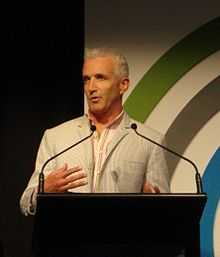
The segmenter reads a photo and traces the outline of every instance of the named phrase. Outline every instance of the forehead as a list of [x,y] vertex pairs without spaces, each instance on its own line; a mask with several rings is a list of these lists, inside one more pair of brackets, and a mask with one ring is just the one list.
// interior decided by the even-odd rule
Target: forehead
[[95,58],[89,58],[85,59],[83,67],[83,72],[84,76],[86,73],[87,75],[99,73],[103,74],[108,73],[113,73],[116,65],[115,60],[111,57],[97,57]]

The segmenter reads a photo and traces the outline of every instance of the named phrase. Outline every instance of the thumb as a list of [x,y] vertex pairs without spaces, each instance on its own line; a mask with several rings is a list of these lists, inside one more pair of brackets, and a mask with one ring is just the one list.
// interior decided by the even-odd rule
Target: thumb
[[60,168],[64,171],[68,169],[68,164],[66,163],[64,163],[63,167]]
[[61,168],[57,169],[57,173],[65,171],[68,169],[68,165],[69,164],[65,163],[64,164]]

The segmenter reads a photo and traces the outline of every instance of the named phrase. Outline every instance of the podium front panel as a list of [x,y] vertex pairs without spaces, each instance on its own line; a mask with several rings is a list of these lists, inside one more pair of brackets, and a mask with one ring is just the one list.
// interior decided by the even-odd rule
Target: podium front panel
[[[170,252],[170,247],[175,252],[180,249],[185,249],[189,252],[194,251],[194,257],[199,251],[199,223],[206,200],[206,194],[97,194],[71,194],[39,194],[37,200],[37,210],[35,221],[33,240],[35,251],[40,251],[46,253],[47,249],[62,253],[67,252],[65,256],[75,256],[73,255],[67,255],[74,252],[77,256],[88,256],[93,250],[98,257],[98,250],[103,249],[100,254],[107,251],[111,256],[116,256],[114,251],[110,254],[111,250],[115,247],[121,252],[125,252],[127,256],[133,256],[138,253],[145,256],[144,251],[149,257],[152,250],[152,256],[158,256],[163,253],[164,257],[166,251]],[[90,249],[89,253],[86,249]]]

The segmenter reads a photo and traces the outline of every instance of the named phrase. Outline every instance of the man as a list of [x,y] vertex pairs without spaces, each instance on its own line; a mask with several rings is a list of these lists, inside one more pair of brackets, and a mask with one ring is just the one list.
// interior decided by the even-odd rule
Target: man
[[81,117],[66,122],[53,128],[46,130],[42,139],[39,149],[36,161],[36,168],[21,198],[20,203],[22,212],[26,215],[36,213],[36,198],[39,173],[43,164],[52,156],[66,148],[72,143],[76,142],[90,134],[90,127],[92,123],[97,128],[92,137],[49,162],[44,171],[45,175],[44,190],[46,192],[121,192],[149,192],[153,193],[162,192],[169,192],[169,177],[163,150],[157,146],[138,136],[131,127],[131,124],[135,122],[137,124],[139,132],[149,137],[158,142],[163,144],[163,138],[158,132],[131,119],[123,109],[122,100],[123,95],[129,87],[129,74],[128,65],[125,57],[109,49],[91,49],[86,52],[83,68],[83,72],[84,90],[86,95],[88,106],[88,113]]

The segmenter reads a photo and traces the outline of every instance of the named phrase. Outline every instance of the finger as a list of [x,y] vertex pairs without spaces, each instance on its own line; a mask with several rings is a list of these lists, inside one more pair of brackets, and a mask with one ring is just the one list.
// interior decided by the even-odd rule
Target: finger
[[160,189],[156,186],[154,186],[154,189],[156,193],[160,193]]
[[143,187],[143,192],[146,193],[156,193],[155,189],[154,188],[150,183],[146,182],[145,183]]
[[146,191],[146,188],[144,192],[147,193],[156,193],[153,187],[148,187]]
[[68,176],[65,178],[66,183],[71,183],[76,180],[83,178],[86,178],[87,176],[86,172],[83,170],[78,170],[80,171],[76,171],[72,173]]
[[73,189],[78,187],[83,186],[87,184],[88,184],[88,182],[87,178],[83,178],[75,180],[74,181],[69,183],[66,185],[60,188],[62,191],[67,191],[69,189]]
[[62,177],[65,178],[74,173],[82,170],[82,167],[78,166],[76,166],[67,170],[63,171]]
[[57,187],[60,192],[60,189],[66,186],[71,183],[72,183],[76,180],[82,179],[87,177],[87,175],[85,171],[80,168],[80,170],[78,171],[71,172],[69,176],[59,178],[55,183],[56,189]]

